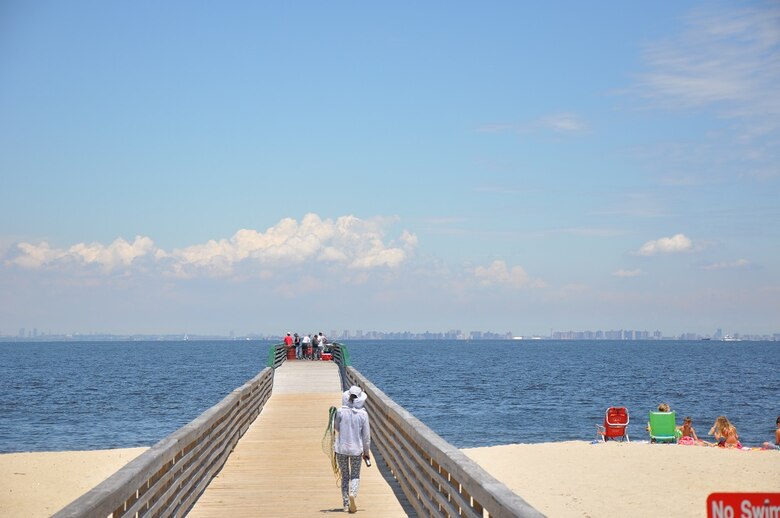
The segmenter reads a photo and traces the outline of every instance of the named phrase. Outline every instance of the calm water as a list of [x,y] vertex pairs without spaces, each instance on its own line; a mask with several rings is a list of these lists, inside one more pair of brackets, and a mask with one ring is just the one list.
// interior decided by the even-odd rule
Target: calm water
[[[392,398],[457,447],[483,446],[510,443],[592,439],[607,406],[628,406],[632,421],[628,431],[634,440],[647,438],[644,429],[648,411],[664,400],[681,416],[691,415],[698,432],[703,436],[718,414],[726,414],[737,427],[743,443],[754,446],[772,437],[775,419],[780,413],[780,342],[591,342],[513,341],[499,342],[425,341],[348,342],[353,365]],[[269,342],[220,342],[0,343],[0,452],[111,448],[151,445],[196,417],[265,367]]]
[[693,342],[547,341],[443,342],[388,342],[379,349],[370,344],[348,344],[353,365],[393,399],[458,448],[500,444],[595,439],[596,423],[602,424],[605,409],[610,406],[627,406],[630,416],[629,435],[635,440],[647,440],[645,429],[649,412],[665,401],[678,413],[678,423],[689,414],[698,433],[704,437],[718,415],[726,415],[736,426],[743,444],[754,445],[772,439],[780,409],[780,342]]
[[140,446],[150,446],[187,423],[218,402],[230,392],[253,377],[266,365],[268,345],[258,342],[106,342],[0,343],[0,452],[93,449]]

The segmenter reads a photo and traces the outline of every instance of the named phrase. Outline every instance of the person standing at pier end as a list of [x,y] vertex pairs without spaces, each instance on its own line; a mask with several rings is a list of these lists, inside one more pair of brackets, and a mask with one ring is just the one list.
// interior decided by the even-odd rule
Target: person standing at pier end
[[311,341],[312,351],[311,360],[318,360],[317,355],[320,337],[317,333],[313,333]]
[[302,359],[301,352],[301,339],[297,332],[295,333],[294,334],[294,341],[293,341],[296,352],[296,357],[297,361]]
[[328,342],[327,338],[324,336],[322,332],[320,332],[319,334],[318,347],[317,356],[321,361],[324,351],[325,351],[325,347]]
[[353,386],[342,395],[342,406],[335,415],[334,422],[334,428],[337,433],[334,449],[341,476],[342,499],[344,510],[354,514],[357,510],[356,501],[360,480],[361,459],[365,459],[368,466],[370,461],[370,429],[369,418],[364,406],[368,395],[359,387]]

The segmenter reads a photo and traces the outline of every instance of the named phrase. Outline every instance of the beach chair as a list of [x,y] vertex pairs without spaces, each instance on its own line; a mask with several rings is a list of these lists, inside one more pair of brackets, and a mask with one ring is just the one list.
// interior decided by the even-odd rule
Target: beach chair
[[649,412],[649,430],[651,442],[664,442],[677,443],[677,437],[676,416],[674,412]]
[[609,440],[617,440],[630,442],[627,431],[627,427],[629,423],[629,413],[625,407],[610,407],[605,411],[605,415],[603,425],[596,425],[597,429],[597,439],[601,436],[605,442]]

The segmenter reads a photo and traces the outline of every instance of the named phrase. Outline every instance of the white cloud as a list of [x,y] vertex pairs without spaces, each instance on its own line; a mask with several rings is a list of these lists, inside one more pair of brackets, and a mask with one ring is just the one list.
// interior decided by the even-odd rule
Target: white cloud
[[405,230],[399,238],[400,246],[384,243],[384,228],[395,220],[389,219],[363,220],[354,216],[344,216],[334,220],[323,220],[315,214],[307,214],[300,222],[288,217],[262,232],[250,229],[241,229],[231,237],[167,251],[156,248],[151,238],[138,236],[132,244],[120,238],[109,245],[80,243],[65,249],[53,249],[46,241],[39,244],[21,243],[16,246],[15,256],[6,261],[6,265],[32,269],[63,267],[70,265],[98,265],[106,272],[129,267],[138,259],[147,256],[157,263],[162,270],[179,277],[190,277],[198,275],[230,276],[238,264],[260,265],[265,276],[275,268],[306,263],[336,263],[352,269],[395,268],[402,264],[417,245],[417,236]]
[[529,277],[525,270],[520,266],[515,266],[510,269],[504,261],[496,260],[487,267],[477,266],[474,271],[474,275],[478,282],[483,286],[502,285],[508,285],[514,287],[522,287],[528,283]]
[[722,262],[706,265],[702,267],[705,270],[712,270],[735,269],[743,269],[750,268],[751,264],[748,260],[744,259],[739,259],[732,262]]
[[641,269],[627,270],[623,269],[619,269],[612,273],[613,276],[623,278],[629,278],[634,277],[641,276],[643,273]]
[[780,73],[780,3],[763,2],[759,5],[730,8],[711,5],[692,11],[685,20],[685,30],[665,40],[647,44],[644,54],[644,71],[638,75],[629,92],[648,100],[653,109],[662,108],[675,111],[697,111],[709,117],[708,130],[698,139],[668,143],[661,148],[655,143],[647,162],[665,185],[687,186],[750,179],[760,182],[772,181],[780,176],[777,166],[780,155],[780,97],[777,93]]
[[661,254],[687,252],[693,250],[693,245],[691,240],[683,234],[679,233],[671,237],[664,237],[646,242],[637,252],[638,255],[649,256]]
[[777,94],[777,86],[780,82],[780,61],[776,58],[780,51],[780,8],[775,4],[766,4],[760,8],[744,8],[730,11],[696,10],[687,18],[687,30],[675,38],[648,46],[644,55],[650,70],[640,76],[638,86],[641,94],[661,101],[672,107],[688,108],[717,104],[723,116],[756,118],[770,124],[765,130],[778,127],[777,117],[780,113],[780,98]]
[[550,131],[561,134],[579,134],[584,132],[588,129],[587,125],[578,114],[567,112],[560,112],[546,115],[530,121],[514,123],[490,123],[482,125],[476,131],[483,133],[502,133],[513,132],[522,134],[531,133],[535,133],[543,130]]
[[60,263],[74,263],[82,265],[96,265],[106,272],[113,271],[118,268],[129,266],[137,259],[147,255],[153,255],[156,249],[152,240],[147,237],[137,236],[132,244],[120,237],[108,245],[97,243],[81,243],[74,245],[67,249],[52,249],[49,244],[45,242],[35,245],[28,243],[21,243],[17,245],[18,255],[6,262],[7,265],[14,265],[30,269],[37,269],[54,265]]
[[559,133],[567,133],[571,134],[575,133],[579,133],[587,129],[586,125],[576,114],[570,113],[558,113],[544,117],[539,120],[539,125]]
[[418,243],[418,239],[416,235],[411,233],[405,229],[401,234],[400,240],[404,245],[407,248],[411,249],[416,247]]

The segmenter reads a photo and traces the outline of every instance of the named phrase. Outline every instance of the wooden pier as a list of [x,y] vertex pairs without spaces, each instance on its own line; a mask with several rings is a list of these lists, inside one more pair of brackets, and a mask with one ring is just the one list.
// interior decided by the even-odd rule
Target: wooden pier
[[[322,451],[321,444],[330,406],[340,407],[342,394],[338,368],[332,361],[287,361],[276,370],[272,396],[265,405],[260,418],[251,425],[237,445],[219,474],[212,481],[187,516],[194,518],[251,517],[266,516],[315,517],[334,512],[342,513],[341,490],[337,485],[328,459]],[[401,517],[409,514],[397,496],[403,497],[397,482],[383,477],[377,462],[371,467],[362,466],[358,500],[358,514],[374,517]]]
[[489,518],[542,517],[541,513],[396,403],[351,365],[347,348],[337,343],[331,345],[334,361],[287,360],[287,349],[282,343],[270,347],[267,368],[191,422],[147,450],[108,479],[55,514],[53,518],[228,517],[311,517],[343,512],[341,494],[322,444],[330,406],[340,407],[342,390],[351,385],[358,385],[369,395],[365,405],[370,418],[373,467],[362,467],[357,514],[379,518],[410,516]]

